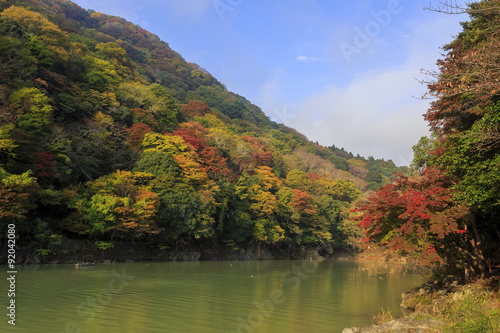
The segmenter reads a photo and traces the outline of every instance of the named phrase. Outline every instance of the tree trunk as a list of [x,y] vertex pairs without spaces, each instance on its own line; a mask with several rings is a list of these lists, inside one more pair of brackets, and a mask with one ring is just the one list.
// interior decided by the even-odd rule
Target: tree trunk
[[481,277],[484,277],[488,271],[486,261],[483,254],[482,249],[482,242],[480,234],[477,226],[476,219],[473,211],[469,217],[469,222],[474,232],[474,236],[470,241],[475,255],[474,262],[475,266],[480,270]]

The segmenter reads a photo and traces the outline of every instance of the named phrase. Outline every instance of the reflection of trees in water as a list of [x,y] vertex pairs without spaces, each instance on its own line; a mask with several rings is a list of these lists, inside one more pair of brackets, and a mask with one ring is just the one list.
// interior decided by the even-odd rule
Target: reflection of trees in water
[[377,277],[380,279],[394,279],[398,278],[405,277],[407,273],[413,273],[417,272],[423,275],[427,275],[429,272],[429,268],[420,266],[413,264],[407,263],[403,261],[394,261],[372,260],[359,260],[359,271],[367,272],[370,277]]

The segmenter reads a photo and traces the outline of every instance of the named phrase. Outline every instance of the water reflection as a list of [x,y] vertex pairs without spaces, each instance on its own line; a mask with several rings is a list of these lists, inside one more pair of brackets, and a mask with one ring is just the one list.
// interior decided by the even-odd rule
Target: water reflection
[[70,265],[42,266],[26,266],[21,268],[18,275],[19,292],[17,296],[18,312],[16,330],[20,332],[107,332],[273,332],[339,332],[345,327],[370,324],[370,317],[382,307],[398,313],[401,293],[421,283],[422,277],[417,272],[405,268],[388,279],[370,271],[368,266],[354,262],[330,261],[317,262],[301,261],[255,261],[251,262],[204,262],[142,263],[103,265],[76,269]]

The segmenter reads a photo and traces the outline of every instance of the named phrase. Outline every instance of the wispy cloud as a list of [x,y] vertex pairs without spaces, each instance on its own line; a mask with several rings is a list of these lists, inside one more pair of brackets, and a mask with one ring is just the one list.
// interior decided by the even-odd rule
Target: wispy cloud
[[365,156],[390,158],[399,164],[409,164],[411,158],[409,149],[422,136],[427,135],[427,127],[421,115],[426,111],[426,103],[412,98],[411,93],[415,87],[415,83],[411,75],[411,71],[404,70],[385,73],[368,77],[359,78],[343,89],[335,86],[328,86],[320,93],[314,94],[297,106],[295,113],[299,115],[290,121],[290,125],[296,128],[311,139],[326,145],[334,144]]
[[324,59],[317,57],[303,56],[299,56],[295,59],[302,62],[314,62],[325,61]]

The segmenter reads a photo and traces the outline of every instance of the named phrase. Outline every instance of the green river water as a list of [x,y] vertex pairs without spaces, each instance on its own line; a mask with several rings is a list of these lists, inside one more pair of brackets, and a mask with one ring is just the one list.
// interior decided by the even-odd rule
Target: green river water
[[369,325],[373,314],[378,313],[381,307],[391,309],[394,314],[401,315],[399,307],[401,293],[419,285],[424,278],[414,271],[404,269],[398,270],[388,280],[365,265],[349,261],[250,261],[219,261],[212,262],[118,263],[114,265],[98,264],[94,267],[76,268],[72,265],[37,265],[17,266],[16,285],[16,326],[9,325],[6,307],[9,301],[7,297],[8,285],[4,277],[2,287],[1,307],[3,311],[0,332],[44,333],[48,332],[101,333],[180,332],[213,333],[236,332],[293,332],[302,333],[340,332],[346,327]]

